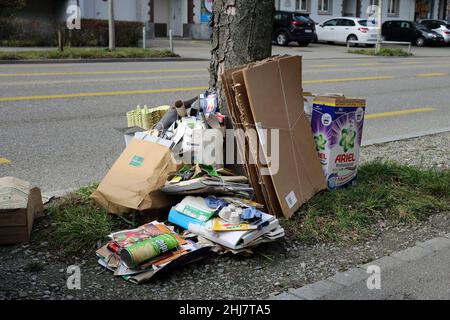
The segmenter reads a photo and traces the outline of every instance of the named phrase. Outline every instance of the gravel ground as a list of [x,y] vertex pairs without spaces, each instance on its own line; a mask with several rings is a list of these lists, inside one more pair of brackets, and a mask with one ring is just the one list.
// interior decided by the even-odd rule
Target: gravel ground
[[403,140],[377,145],[367,146],[363,148],[360,159],[362,161],[369,161],[377,159],[390,160],[396,161],[405,164],[417,166],[424,168],[429,168],[450,169],[450,132],[438,134],[429,136],[425,136],[409,140]]
[[[325,278],[335,273],[376,259],[402,249],[412,246],[417,242],[426,240],[450,232],[450,219],[444,214],[433,215],[428,221],[413,226],[401,225],[394,227],[386,227],[377,238],[354,245],[323,244],[307,245],[288,237],[283,241],[259,246],[253,256],[248,257],[228,255],[218,256],[211,254],[194,264],[160,275],[147,284],[135,285],[114,277],[97,265],[94,253],[90,251],[82,253],[77,257],[62,257],[57,253],[47,250],[47,243],[34,243],[0,247],[0,299],[250,299],[263,299],[277,294],[291,288],[296,288]],[[372,160],[376,158],[392,160],[424,167],[432,167],[448,169],[450,164],[450,133],[366,147],[362,149],[361,161]],[[81,290],[68,290],[66,284],[68,275],[65,271],[69,265],[78,265],[81,269]],[[38,223],[33,232],[38,233],[43,226]]]

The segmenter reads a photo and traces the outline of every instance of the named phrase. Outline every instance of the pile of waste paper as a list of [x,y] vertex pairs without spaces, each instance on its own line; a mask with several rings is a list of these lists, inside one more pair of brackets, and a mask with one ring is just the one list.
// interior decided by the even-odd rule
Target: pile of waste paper
[[210,249],[208,244],[202,244],[182,237],[164,224],[156,221],[152,221],[135,229],[116,232],[109,235],[110,241],[104,246],[97,250],[98,262],[100,265],[113,272],[115,276],[121,277],[131,282],[139,284],[149,280],[156,274],[162,270],[171,268],[195,261],[199,259]]
[[[361,139],[365,100],[348,99],[341,95],[315,96],[311,107],[304,98],[302,90],[302,65],[300,56],[277,56],[258,62],[227,70],[221,75],[227,105],[234,134],[232,146],[237,146],[237,155],[243,162],[243,172],[237,174],[224,164],[225,150],[230,153],[230,143],[225,143],[227,118],[218,110],[219,103],[217,93],[206,92],[188,101],[176,101],[171,107],[137,108],[127,113],[127,128],[123,130],[126,147],[99,185],[91,197],[110,213],[118,215],[136,214],[143,225],[135,229],[119,231],[110,235],[110,241],[97,251],[99,264],[112,271],[116,275],[135,283],[147,282],[158,272],[199,260],[208,251],[219,253],[251,253],[253,247],[262,243],[276,241],[285,235],[277,217],[289,218],[307,201],[319,191],[355,183]],[[330,164],[334,158],[342,161],[337,165]]]

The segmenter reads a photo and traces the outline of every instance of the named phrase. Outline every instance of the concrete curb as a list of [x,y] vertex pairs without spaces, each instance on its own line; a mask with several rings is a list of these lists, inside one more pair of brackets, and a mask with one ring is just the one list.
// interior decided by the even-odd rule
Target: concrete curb
[[372,145],[381,144],[397,141],[413,139],[413,138],[417,138],[425,136],[438,134],[448,132],[450,131],[450,127],[444,127],[446,128],[433,129],[429,130],[421,131],[414,133],[400,135],[377,139],[371,139],[363,142],[362,145],[363,147]]
[[419,243],[415,246],[393,253],[392,254],[348,270],[344,272],[340,272],[324,280],[309,284],[296,289],[291,289],[278,295],[269,297],[268,300],[315,300],[323,298],[329,294],[333,293],[351,286],[357,283],[367,280],[371,273],[367,271],[369,266],[376,266],[385,271],[401,267],[406,264],[410,263],[432,254],[435,254],[450,247],[450,233],[443,236],[438,237]]
[[182,62],[209,61],[209,59],[195,58],[172,57],[166,58],[117,58],[83,59],[48,59],[26,60],[0,60],[0,65],[11,64],[57,64],[90,63],[100,63],[123,62],[177,62],[175,61]]

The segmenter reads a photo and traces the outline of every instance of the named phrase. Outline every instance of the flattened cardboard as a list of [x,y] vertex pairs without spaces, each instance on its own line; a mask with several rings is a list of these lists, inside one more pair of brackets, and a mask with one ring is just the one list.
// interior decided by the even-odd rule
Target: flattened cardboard
[[[256,201],[261,204],[266,208],[270,209],[266,199],[268,198],[264,194],[264,187],[261,181],[258,177],[258,169],[256,164],[251,164],[245,161],[247,157],[245,149],[248,149],[248,143],[246,143],[246,139],[239,135],[236,135],[236,141],[237,147],[240,158],[244,161],[244,165],[250,184],[254,190]],[[235,71],[241,70],[244,67],[240,67],[236,68],[230,69],[224,72],[221,77],[223,83],[225,95],[227,100],[228,108],[232,121],[233,127],[235,130],[244,129],[244,120],[241,119],[240,114],[241,114],[236,105],[237,104],[232,75]]]
[[301,56],[282,56],[268,59],[256,64],[248,66],[243,72],[247,92],[255,124],[259,124],[264,129],[279,129],[280,142],[279,151],[279,158],[280,162],[278,172],[271,171],[271,178],[284,216],[288,218],[304,203],[319,191],[325,189],[326,185],[319,159],[316,151],[310,126],[304,114],[302,93],[299,89],[301,85]]
[[[281,208],[278,202],[274,187],[270,176],[261,174],[262,166],[258,158],[258,151],[261,147],[259,139],[250,139],[246,139],[246,147],[249,151],[255,164],[256,161],[255,171],[258,181],[262,182],[261,190],[269,212],[275,215],[280,213]],[[242,70],[236,70],[232,75],[236,97],[236,105],[239,111],[245,129],[256,129],[248,98],[247,91]]]
[[168,208],[173,204],[171,199],[166,195],[159,191],[167,179],[169,173],[177,170],[177,165],[173,158],[170,149],[162,145],[137,139],[133,139],[116,161],[91,197],[100,205],[106,209],[111,213],[121,215],[134,209],[140,211],[151,209]]

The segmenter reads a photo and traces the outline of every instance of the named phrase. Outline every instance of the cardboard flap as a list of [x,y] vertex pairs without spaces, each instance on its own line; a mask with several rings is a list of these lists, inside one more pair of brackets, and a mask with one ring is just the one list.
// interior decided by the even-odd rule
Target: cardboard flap
[[[303,99],[301,93],[301,56],[286,56],[267,60],[249,67],[243,70],[244,78],[253,118],[256,125],[260,124],[263,129],[279,129],[279,166],[269,167],[271,177],[283,215],[289,217],[306,201],[319,190],[325,189],[326,185],[309,123],[304,116]],[[269,151],[264,148],[265,163],[269,162]]]

